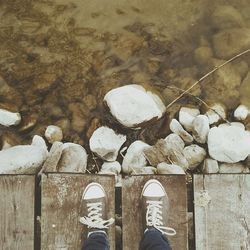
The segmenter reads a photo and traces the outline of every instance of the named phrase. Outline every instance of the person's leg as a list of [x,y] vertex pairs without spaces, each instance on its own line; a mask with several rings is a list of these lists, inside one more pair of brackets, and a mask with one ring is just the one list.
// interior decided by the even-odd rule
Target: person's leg
[[107,230],[110,225],[114,223],[114,219],[112,218],[107,220],[107,216],[106,205],[107,205],[106,194],[103,188],[100,184],[96,183],[90,183],[86,188],[83,193],[82,200],[82,209],[84,213],[83,217],[80,218],[80,222],[88,227],[88,234],[87,239],[82,246],[82,250],[109,250],[109,244],[107,234]]
[[159,181],[154,179],[148,181],[144,186],[141,197],[142,201],[143,223],[144,234],[140,244],[139,250],[171,250],[170,244],[166,236],[171,236],[176,234],[176,231],[172,228],[164,226],[167,225],[169,204],[168,197],[166,192],[164,188]]
[[150,229],[146,232],[144,234],[142,239],[140,243],[140,250],[169,250],[173,249],[171,248],[168,240],[161,232],[154,228],[153,228],[151,229]]

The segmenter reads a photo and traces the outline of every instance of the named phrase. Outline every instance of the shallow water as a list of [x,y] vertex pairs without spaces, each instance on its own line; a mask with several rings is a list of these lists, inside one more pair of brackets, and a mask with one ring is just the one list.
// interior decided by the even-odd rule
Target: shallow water
[[138,138],[151,143],[168,133],[168,120],[175,115],[181,105],[198,105],[204,108],[202,104],[195,96],[210,104],[220,101],[227,107],[229,114],[240,102],[250,106],[250,79],[244,80],[249,71],[250,61],[250,52],[222,68],[192,89],[191,95],[186,95],[168,109],[165,118],[140,131],[130,133],[115,122],[103,106],[102,100],[107,91],[115,87],[133,83],[142,85],[158,93],[167,105],[203,75],[240,52],[250,48],[250,2],[246,0],[217,1],[205,0],[177,0],[171,1],[135,0],[121,0],[117,1],[103,0],[82,1],[76,0],[39,1],[23,0],[1,0],[0,5],[0,77],[0,106],[21,113],[23,121],[17,128],[1,129],[2,137],[16,144],[29,142],[34,134],[43,135],[47,125],[54,124],[61,126],[64,132],[64,140],[79,143],[88,148],[88,139],[96,127],[107,124],[129,135],[128,143]]

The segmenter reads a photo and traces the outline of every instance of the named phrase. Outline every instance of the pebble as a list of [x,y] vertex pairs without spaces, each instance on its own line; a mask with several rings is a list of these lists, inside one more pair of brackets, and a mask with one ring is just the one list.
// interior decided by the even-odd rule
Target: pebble
[[19,146],[14,146],[10,148],[0,151],[0,174],[33,174],[37,173],[45,160],[46,160],[47,156],[47,151],[40,147],[32,145],[17,145]]
[[202,171],[202,172],[206,174],[217,173],[219,172],[219,166],[217,161],[213,159],[209,158],[205,159],[203,164]]
[[183,140],[184,141],[187,143],[192,143],[193,139],[193,137],[186,131],[184,129],[180,123],[175,119],[172,119],[170,123],[170,130],[174,133],[175,133],[180,136]]
[[117,175],[120,174],[121,170],[121,164],[117,161],[113,161],[115,162],[105,162],[102,164],[100,172],[109,172],[113,173]]
[[194,118],[200,114],[200,113],[199,109],[194,108],[182,107],[179,112],[179,121],[184,128],[188,131],[192,131],[192,125]]
[[184,149],[185,145],[184,141],[182,140],[180,136],[174,133],[169,134],[165,139],[164,139],[169,146],[170,147],[179,151],[182,151]]
[[62,149],[62,154],[57,166],[57,170],[60,172],[70,172],[74,173],[77,172],[84,173],[86,172],[87,164],[87,156],[88,158],[86,151],[81,145],[73,143],[64,143]]
[[194,144],[186,147],[185,146],[183,153],[188,162],[188,169],[193,170],[197,167],[202,163],[206,156],[206,152],[205,149],[197,145]]
[[104,100],[109,108],[111,113],[120,123],[126,127],[133,128],[138,128],[141,124],[151,120],[155,118],[156,119],[161,118],[165,111],[165,107],[163,103],[159,97],[155,95],[150,92],[146,92],[146,91],[142,86],[138,85],[127,85],[117,88],[113,89],[105,95]]
[[246,119],[249,113],[249,112],[248,108],[244,105],[239,105],[234,112],[234,115],[235,119],[242,121]]
[[163,162],[157,165],[157,173],[160,174],[183,174],[185,175],[184,169],[179,166],[174,164],[170,164]]
[[171,143],[163,139],[159,139],[155,145],[145,149],[144,152],[145,156],[151,165],[156,167],[159,163],[164,162],[171,164],[174,164],[180,166],[185,170],[188,168],[188,162],[183,153],[183,149],[180,149],[180,147],[175,147],[175,144]]
[[122,172],[128,174],[132,172],[133,170],[133,168],[141,168],[146,166],[147,165],[147,161],[143,152],[145,149],[150,147],[150,146],[142,141],[138,140],[132,143],[127,150],[127,152],[123,160],[122,165]]
[[209,132],[210,127],[209,126],[209,120],[207,116],[203,115],[198,115],[193,121],[193,126],[192,133],[195,140],[196,141],[203,144],[206,143],[208,134]]
[[249,169],[243,164],[239,162],[240,163],[224,163],[220,164],[219,169],[219,173],[249,173]]
[[112,129],[105,126],[102,126],[95,130],[91,137],[89,141],[90,148],[92,152],[93,152],[106,161],[115,161],[118,155],[119,150],[121,146],[125,143],[126,139],[125,135],[118,134]]
[[15,125],[18,125],[21,121],[21,115],[18,113],[11,112],[7,110],[3,109],[0,109],[0,125],[6,126],[7,127]]
[[56,141],[61,141],[63,139],[63,135],[62,130],[60,127],[54,125],[50,125],[46,128],[45,135],[45,136],[49,143],[53,144]]
[[223,118],[224,119],[226,119],[226,112],[224,106],[221,104],[218,103],[213,105],[212,104],[211,109],[210,109],[206,112],[206,116],[207,116],[209,120],[209,124],[212,125],[218,122]]
[[250,133],[242,129],[242,127],[235,126],[231,126],[227,125],[228,126],[215,127],[211,128],[208,135],[208,147],[209,155],[214,159],[221,162],[231,163],[235,163],[240,161],[245,160],[250,153]]

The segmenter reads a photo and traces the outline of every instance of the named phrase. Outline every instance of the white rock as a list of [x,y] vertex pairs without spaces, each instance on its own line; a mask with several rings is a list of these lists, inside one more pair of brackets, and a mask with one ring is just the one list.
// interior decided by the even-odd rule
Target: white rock
[[238,120],[245,120],[247,117],[249,113],[249,112],[248,108],[244,105],[239,105],[235,111],[234,112],[234,117]]
[[200,165],[205,158],[206,156],[206,151],[202,147],[192,144],[194,145],[192,145],[185,147],[183,152],[185,157],[187,160],[189,164],[189,167],[187,167],[191,170],[193,170],[199,165]]
[[213,159],[209,158],[208,158],[206,159],[205,159],[203,164],[202,171],[204,173],[209,174],[214,173],[218,173],[219,171],[219,166],[217,161]]
[[221,127],[214,127],[210,129],[208,136],[208,146],[209,154],[212,158],[221,162],[231,163],[235,163],[240,161],[245,160],[250,153],[250,133],[237,126],[223,126]]
[[101,167],[101,172],[111,172],[117,175],[120,174],[121,170],[121,166],[119,162],[117,161],[113,161],[115,162],[104,162]]
[[33,135],[32,143],[31,145],[39,147],[46,151],[47,151],[48,154],[48,149],[45,141],[41,136],[37,135],[35,135],[34,137]]
[[193,137],[186,131],[184,129],[180,123],[175,119],[172,119],[171,123],[170,121],[170,130],[174,133],[175,133],[181,137],[186,143],[191,143],[193,141]]
[[107,104],[109,108],[112,115],[123,125],[127,127],[133,128],[137,128],[143,123],[151,120],[154,118],[161,118],[165,111],[165,107],[160,98],[150,92],[146,92],[142,86],[138,85],[127,85],[122,87],[116,88],[110,91],[105,95],[104,100]]
[[128,174],[132,172],[134,168],[141,168],[146,166],[147,165],[147,161],[143,152],[144,149],[149,148],[150,148],[150,146],[142,141],[138,140],[137,140],[130,145],[124,158],[122,164],[122,172]]
[[18,113],[11,112],[4,109],[0,109],[0,124],[7,127],[14,125],[18,125],[21,121],[21,115]]
[[225,119],[226,119],[226,114],[224,106],[218,103],[211,106],[211,109],[206,112],[206,114],[209,120],[209,124],[211,125],[216,123],[220,121],[222,118]]
[[60,127],[54,125],[50,125],[46,128],[45,135],[45,136],[49,143],[53,144],[56,141],[61,141],[63,139],[63,135],[62,130]]
[[245,130],[245,125],[243,123],[239,122],[231,122],[229,123],[223,123],[218,126],[219,128],[223,128],[228,127],[235,126],[242,129],[243,130]]
[[45,150],[40,147],[35,146],[31,145],[20,145],[18,146],[14,146],[8,149],[7,149],[0,151],[0,174],[12,174],[16,173],[21,174],[23,173],[28,174],[33,174],[37,172],[45,160],[47,156],[47,150]]
[[192,133],[195,140],[199,143],[206,143],[208,134],[209,132],[210,127],[209,126],[209,120],[207,116],[203,115],[198,115],[193,121],[193,126]]
[[117,157],[120,147],[124,144],[126,140],[126,136],[124,135],[118,134],[117,135],[113,129],[103,126],[95,130],[91,137],[89,142],[91,151],[97,154],[98,156],[107,161],[115,161]]
[[194,108],[182,107],[179,112],[179,121],[181,124],[187,131],[191,131],[192,129],[192,125],[194,118],[200,114],[200,113],[199,109]]
[[71,173],[77,172],[84,173],[86,172],[87,162],[87,155],[86,151],[81,145],[73,143],[64,143],[62,152],[60,160],[59,160],[57,168],[59,172],[73,172]]
[[241,163],[222,163],[221,165],[220,163],[219,169],[219,173],[249,173],[249,169]]
[[171,145],[172,148],[178,150],[178,151],[182,151],[184,149],[185,145],[184,141],[182,140],[180,136],[174,133],[170,134],[164,139],[167,143],[169,147]]
[[179,166],[174,164],[168,164],[164,162],[163,162],[157,165],[157,173],[160,174],[185,174],[184,170]]

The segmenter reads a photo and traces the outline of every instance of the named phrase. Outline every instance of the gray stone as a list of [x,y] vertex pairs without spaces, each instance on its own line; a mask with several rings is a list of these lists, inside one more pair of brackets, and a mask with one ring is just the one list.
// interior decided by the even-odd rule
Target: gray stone
[[105,95],[104,100],[109,108],[111,113],[120,123],[126,127],[133,128],[138,128],[141,124],[151,120],[161,118],[165,111],[165,107],[163,103],[160,98],[156,95],[148,91],[148,93],[141,85],[127,85],[117,88],[113,89]]
[[157,165],[157,173],[160,174],[183,174],[185,175],[184,169],[179,166],[174,164],[170,164],[163,162]]
[[38,172],[43,163],[46,159],[47,155],[47,151],[39,147],[31,145],[20,145],[18,146],[14,146],[10,148],[0,151],[0,174],[34,174]]
[[185,146],[183,153],[188,162],[188,169],[193,170],[197,167],[202,163],[206,156],[206,150],[201,147],[197,145],[194,144],[186,147]]
[[206,112],[206,116],[207,116],[209,120],[209,124],[211,125],[216,123],[223,119],[226,119],[226,114],[224,106],[221,104],[217,103],[213,105],[212,104],[211,109],[210,109]]
[[209,158],[205,159],[203,164],[202,171],[202,172],[206,174],[217,173],[219,172],[219,166],[217,161],[213,159]]
[[6,126],[7,127],[15,125],[18,125],[21,121],[21,115],[18,113],[12,112],[4,109],[0,109],[0,125]]
[[122,165],[122,172],[128,174],[132,172],[134,168],[141,168],[146,166],[147,165],[147,161],[143,152],[146,148],[149,148],[150,146],[142,141],[138,140],[132,143],[127,150],[127,152],[123,160]]
[[117,175],[120,174],[121,170],[121,164],[117,161],[113,161],[115,162],[104,162],[101,167],[101,169],[99,173],[101,172],[102,173],[109,173],[107,172],[113,173]]
[[95,130],[90,139],[89,143],[91,151],[93,152],[106,161],[115,161],[118,155],[119,150],[126,140],[126,136],[125,135],[117,134],[113,129],[103,126]]
[[87,156],[88,158],[86,151],[81,145],[72,143],[64,143],[63,146],[62,154],[59,162],[58,163],[57,170],[60,172],[70,172],[74,173],[77,172],[84,173],[86,172],[87,164]]
[[46,128],[45,135],[45,136],[49,143],[53,144],[56,141],[61,141],[63,139],[63,135],[62,130],[60,127],[54,125],[50,125]]
[[199,109],[194,108],[182,107],[179,112],[179,121],[184,128],[188,131],[192,131],[192,125],[194,118],[200,114],[200,113]]
[[209,120],[207,116],[203,115],[198,115],[193,121],[193,126],[192,133],[195,140],[196,141],[203,144],[206,143],[208,134],[209,132],[210,127],[209,126]]
[[186,131],[184,129],[180,123],[175,119],[172,119],[171,123],[170,121],[170,130],[174,133],[175,133],[180,136],[183,140],[184,141],[187,143],[191,143],[193,141],[193,137]]
[[242,121],[246,119],[249,113],[249,112],[248,108],[244,105],[240,105],[235,109],[234,114],[235,119]]

